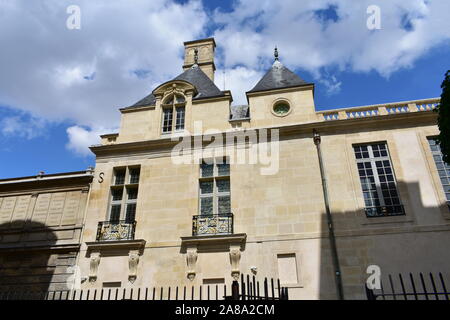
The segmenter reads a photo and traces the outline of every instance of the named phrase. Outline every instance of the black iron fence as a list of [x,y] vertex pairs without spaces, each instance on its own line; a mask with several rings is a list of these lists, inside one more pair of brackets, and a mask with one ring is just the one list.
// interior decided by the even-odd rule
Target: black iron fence
[[226,296],[225,299],[228,300],[289,300],[288,289],[287,287],[281,287],[279,278],[274,285],[274,279],[270,279],[270,282],[266,277],[260,286],[260,281],[257,281],[255,276],[250,277],[248,274],[246,277],[246,281],[244,275],[241,275],[241,279],[240,283],[237,281],[233,281],[232,285],[231,296]]
[[388,279],[380,282],[380,289],[369,289],[366,284],[366,294],[368,300],[449,300],[450,293],[441,272],[437,276],[430,273],[424,276],[421,272],[420,274],[415,276],[411,273],[406,278],[399,273],[397,278],[391,275],[388,275]]
[[206,215],[201,215],[193,216],[193,220],[192,233],[193,236],[204,235],[227,234],[233,234],[233,213],[226,213],[228,214]]
[[193,286],[157,287],[131,288],[109,288],[77,290],[50,291],[14,290],[0,291],[0,300],[288,300],[288,289],[280,286],[279,280],[270,279],[266,278],[262,281],[257,281],[255,277],[245,276],[242,275],[240,281],[233,281],[232,285],[220,284],[202,285],[197,287]]
[[130,240],[134,239],[136,225],[136,221],[122,220],[118,221],[103,221],[98,223],[97,233],[96,240],[99,241],[107,241]]

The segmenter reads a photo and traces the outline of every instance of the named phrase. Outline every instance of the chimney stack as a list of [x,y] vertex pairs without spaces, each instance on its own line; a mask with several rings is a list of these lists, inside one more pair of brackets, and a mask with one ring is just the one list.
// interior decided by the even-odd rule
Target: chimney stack
[[208,38],[206,39],[196,40],[192,41],[184,42],[185,50],[185,54],[184,61],[183,70],[187,70],[194,65],[195,49],[197,49],[198,59],[198,65],[205,74],[214,82],[214,73],[216,69],[214,62],[214,53],[216,45],[214,38]]

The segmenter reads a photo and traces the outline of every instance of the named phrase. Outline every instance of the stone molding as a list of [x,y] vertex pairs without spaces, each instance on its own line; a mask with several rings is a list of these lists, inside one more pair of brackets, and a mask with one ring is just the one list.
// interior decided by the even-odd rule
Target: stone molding
[[196,274],[196,270],[195,268],[198,255],[198,252],[204,252],[202,253],[213,252],[228,251],[230,260],[231,270],[231,276],[236,280],[238,280],[240,275],[240,263],[241,253],[245,248],[247,236],[244,232],[240,234],[222,235],[209,235],[186,237],[181,237],[182,242],[181,251],[182,253],[186,253],[187,269],[187,276],[189,280],[193,281]]
[[232,245],[239,245],[242,251],[244,249],[247,236],[244,232],[239,234],[223,235],[205,235],[201,236],[181,237],[182,244],[181,245],[181,252],[186,253],[187,248],[195,246],[199,252],[228,251]]
[[90,268],[89,281],[92,283],[97,280],[97,274],[98,266],[100,262],[101,252],[112,252],[123,251],[123,255],[128,255],[128,264],[129,268],[128,279],[133,284],[137,277],[137,269],[140,255],[142,255],[145,245],[146,241],[142,239],[137,240],[110,241],[92,242],[86,242],[87,249],[87,253],[90,258]]
[[137,277],[137,268],[139,261],[139,257],[140,253],[139,250],[131,250],[130,249],[128,258],[129,268],[129,273],[128,278],[131,283],[134,283]]
[[91,252],[90,257],[90,263],[89,280],[91,283],[96,281],[97,279],[97,274],[98,268],[100,261],[100,256],[101,256],[100,252]]
[[239,269],[240,263],[241,253],[241,249],[240,245],[231,245],[229,255],[230,255],[231,273],[232,278],[237,281],[239,280],[240,272],[240,267]]
[[193,281],[196,275],[196,268],[195,268],[198,256],[197,250],[197,246],[193,245],[194,246],[189,246],[186,251],[187,272],[187,278],[191,281]]
[[106,250],[110,251],[121,250],[139,250],[140,252],[144,249],[146,241],[142,239],[136,240],[131,240],[109,241],[104,241],[86,242],[87,250],[88,252],[95,251],[99,251]]

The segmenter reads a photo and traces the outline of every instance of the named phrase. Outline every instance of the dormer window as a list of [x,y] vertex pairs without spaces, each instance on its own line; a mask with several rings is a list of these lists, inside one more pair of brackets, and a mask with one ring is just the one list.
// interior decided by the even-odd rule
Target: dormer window
[[184,130],[185,126],[185,98],[181,95],[173,94],[165,99],[162,104],[162,134],[170,133]]

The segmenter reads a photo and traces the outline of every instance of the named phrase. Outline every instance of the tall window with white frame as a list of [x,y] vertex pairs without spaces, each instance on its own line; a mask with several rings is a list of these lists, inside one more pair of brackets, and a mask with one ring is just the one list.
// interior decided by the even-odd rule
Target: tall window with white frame
[[233,215],[231,212],[230,174],[230,165],[226,158],[218,158],[208,161],[204,160],[200,166],[199,193],[199,215],[193,217],[193,236],[199,236],[225,234],[233,234]]
[[126,223],[133,223],[135,220],[138,191],[140,172],[140,167],[125,167],[123,168],[118,168],[114,169],[114,180],[111,188],[109,212],[109,222],[115,222],[123,221]]
[[399,215],[404,215],[404,209],[401,203],[397,187],[395,176],[386,143],[374,143],[376,144],[354,145],[354,150],[360,179],[365,205],[366,217],[396,216]]
[[165,99],[162,105],[162,133],[165,134],[184,130],[185,126],[185,99],[183,95],[173,94]]
[[435,138],[431,136],[428,140],[434,160],[443,189],[446,197],[447,203],[450,209],[450,164],[443,162],[443,155],[440,147]]
[[231,211],[230,184],[230,166],[226,158],[220,158],[213,161],[203,162],[200,166],[199,197],[199,207],[200,215],[204,216],[213,215],[229,215]]

